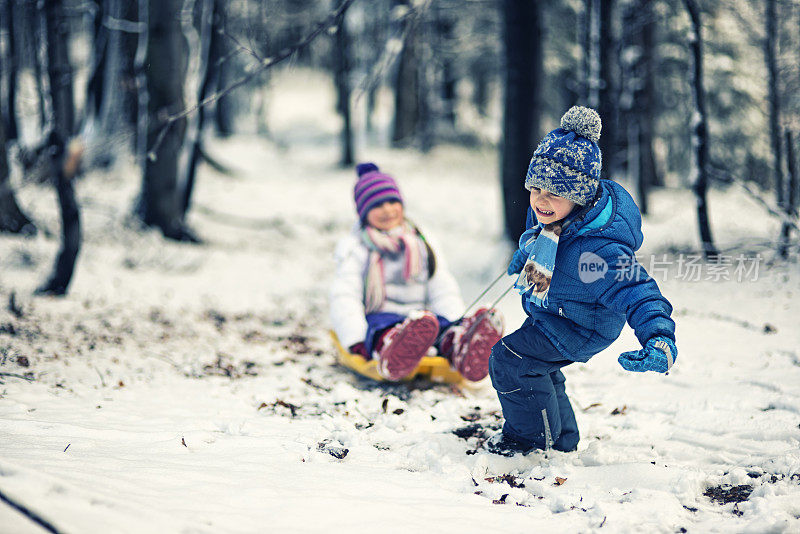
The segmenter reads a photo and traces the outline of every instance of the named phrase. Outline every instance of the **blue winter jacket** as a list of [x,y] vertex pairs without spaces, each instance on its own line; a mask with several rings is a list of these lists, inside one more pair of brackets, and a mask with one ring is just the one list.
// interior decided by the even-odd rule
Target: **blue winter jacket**
[[[621,185],[609,180],[600,180],[598,194],[593,202],[569,215],[558,243],[554,270],[546,306],[540,307],[530,303],[528,293],[522,296],[523,307],[533,323],[565,357],[571,360],[584,362],[610,345],[619,335],[626,320],[643,346],[652,336],[663,335],[674,340],[675,323],[670,317],[672,306],[662,295],[656,283],[636,260],[633,253],[642,245],[641,217],[638,208],[628,192]],[[537,223],[529,207],[527,225],[529,229]],[[529,238],[528,234],[519,240],[523,244]],[[516,347],[523,353],[526,348]]]

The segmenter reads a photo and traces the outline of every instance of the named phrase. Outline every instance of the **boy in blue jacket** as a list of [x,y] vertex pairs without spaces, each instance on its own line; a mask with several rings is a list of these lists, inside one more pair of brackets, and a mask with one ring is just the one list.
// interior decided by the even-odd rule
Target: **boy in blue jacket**
[[574,106],[562,118],[560,127],[550,132],[534,151],[524,186],[531,191],[527,225],[507,272],[519,275],[516,285],[522,295],[522,305],[528,317],[518,330],[501,339],[492,349],[489,368],[492,383],[499,397],[505,420],[502,432],[486,442],[488,451],[506,455],[538,449],[576,450],[579,439],[577,423],[564,386],[565,377],[560,369],[574,362],[585,362],[611,344],[619,335],[627,319],[644,348],[621,354],[618,361],[625,370],[667,372],[677,357],[671,305],[661,294],[656,283],[635,260],[634,254],[643,242],[639,209],[625,189],[611,180],[600,179],[601,155],[598,143],[601,127],[600,116],[592,109]]

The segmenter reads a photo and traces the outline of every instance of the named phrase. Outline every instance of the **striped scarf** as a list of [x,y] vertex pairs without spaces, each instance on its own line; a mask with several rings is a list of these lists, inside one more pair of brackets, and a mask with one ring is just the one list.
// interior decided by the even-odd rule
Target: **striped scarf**
[[526,231],[520,238],[520,249],[528,255],[528,259],[515,284],[521,295],[531,290],[529,301],[536,306],[543,307],[547,306],[547,296],[551,285],[559,238],[563,229],[559,222],[545,225],[540,224]]
[[369,225],[365,225],[361,233],[362,240],[370,251],[367,264],[364,296],[365,310],[367,314],[380,310],[386,298],[386,292],[383,259],[383,254],[391,254],[404,253],[403,277],[406,281],[415,278],[421,274],[423,265],[423,251],[425,245],[416,228],[407,220],[402,225],[387,232],[381,231]]

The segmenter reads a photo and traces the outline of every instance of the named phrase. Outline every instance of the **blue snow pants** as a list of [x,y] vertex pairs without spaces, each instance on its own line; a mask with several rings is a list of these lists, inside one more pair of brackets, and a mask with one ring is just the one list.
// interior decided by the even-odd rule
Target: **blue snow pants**
[[562,451],[571,451],[577,448],[579,434],[574,413],[565,391],[565,378],[560,369],[574,361],[565,358],[540,331],[530,317],[518,330],[501,339],[492,349],[489,364],[489,372],[493,386],[497,391],[505,420],[503,434],[527,447],[547,450],[551,448]]

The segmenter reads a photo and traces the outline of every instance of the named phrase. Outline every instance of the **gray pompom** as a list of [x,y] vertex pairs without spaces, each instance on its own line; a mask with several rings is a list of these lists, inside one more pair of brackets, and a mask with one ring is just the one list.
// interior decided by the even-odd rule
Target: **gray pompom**
[[602,125],[600,117],[596,111],[590,108],[581,106],[573,106],[561,117],[561,128],[568,131],[573,131],[579,135],[587,138],[595,143],[599,141],[601,132]]

